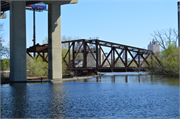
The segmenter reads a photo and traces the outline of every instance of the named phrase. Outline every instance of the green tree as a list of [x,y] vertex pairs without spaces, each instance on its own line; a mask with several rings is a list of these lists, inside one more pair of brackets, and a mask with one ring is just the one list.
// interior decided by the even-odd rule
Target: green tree
[[10,70],[10,59],[4,59],[2,60],[1,61],[1,70]]
[[[160,74],[172,76],[179,76],[179,58],[180,48],[178,47],[173,43],[166,42],[166,43],[168,46],[164,51],[163,49],[160,53],[156,53],[155,56],[158,56],[156,57],[160,60],[160,64],[157,60],[154,59],[156,58],[152,58],[155,60],[153,60],[151,65],[150,66],[150,71],[153,71],[153,73],[158,74]],[[148,58],[148,61],[151,62],[151,60],[152,59]]]
[[27,75],[30,76],[48,76],[48,63],[42,61],[42,58],[39,57],[36,59],[37,58],[33,59],[29,56],[27,54]]

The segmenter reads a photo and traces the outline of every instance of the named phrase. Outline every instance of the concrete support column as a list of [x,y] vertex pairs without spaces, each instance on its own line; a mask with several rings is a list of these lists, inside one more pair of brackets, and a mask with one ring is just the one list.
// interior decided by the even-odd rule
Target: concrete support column
[[25,12],[26,2],[24,1],[11,1],[10,4],[10,80],[13,81],[25,81],[27,80],[26,69],[26,17]]
[[62,60],[61,43],[61,17],[60,6],[59,4],[51,3],[52,4],[48,4],[48,59],[49,57],[48,62],[49,62],[48,67],[48,71],[49,73],[48,78],[51,79],[61,79],[62,77]]

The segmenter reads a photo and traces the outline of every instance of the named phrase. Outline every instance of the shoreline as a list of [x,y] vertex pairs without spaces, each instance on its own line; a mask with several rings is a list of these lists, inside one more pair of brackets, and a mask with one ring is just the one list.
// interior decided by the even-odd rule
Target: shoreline
[[[19,82],[15,81],[17,82],[13,81],[8,81],[4,80],[3,82],[1,79],[1,86],[3,84],[18,83],[43,83],[47,82],[52,83],[60,82],[73,81],[78,80],[87,79],[95,77],[98,77],[103,75],[105,74],[100,74],[100,75],[86,76],[81,76],[70,78],[55,79],[51,80],[47,79],[42,79],[42,80],[41,82],[41,78],[47,78],[45,77],[30,77],[26,78],[31,80],[23,81],[17,81]],[[32,80],[35,79],[37,80]]]
[[70,78],[56,79],[51,80],[52,83],[59,82],[73,81],[79,80],[88,79],[95,77],[98,77],[103,75],[105,74],[98,74],[100,75],[87,76],[81,76]]

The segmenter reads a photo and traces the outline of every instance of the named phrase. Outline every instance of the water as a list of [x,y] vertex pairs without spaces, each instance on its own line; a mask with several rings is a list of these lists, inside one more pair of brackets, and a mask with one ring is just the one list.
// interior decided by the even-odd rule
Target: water
[[101,77],[60,83],[29,84],[21,86],[11,86],[5,85],[1,86],[1,117],[4,118],[64,118],[62,117],[69,118],[179,118],[179,82],[178,78],[170,78],[159,76],[153,76],[142,74],[140,75],[136,73],[110,73]]

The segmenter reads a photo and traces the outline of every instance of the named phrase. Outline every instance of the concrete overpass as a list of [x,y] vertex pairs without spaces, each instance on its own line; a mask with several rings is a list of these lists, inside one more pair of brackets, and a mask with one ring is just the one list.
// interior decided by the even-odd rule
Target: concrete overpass
[[76,3],[79,1],[77,0],[71,0],[45,1],[47,0],[41,1],[16,1],[10,0],[12,1],[1,1],[1,11],[5,11],[10,10],[10,80],[13,81],[26,81],[27,79],[26,66],[26,11],[26,6],[32,4],[38,3],[39,2],[43,2],[47,4],[48,4],[48,56],[49,54],[48,62],[49,60],[48,69],[49,74],[48,77],[50,79],[61,79],[62,77],[62,69],[61,42],[61,5],[66,4],[71,4]]

